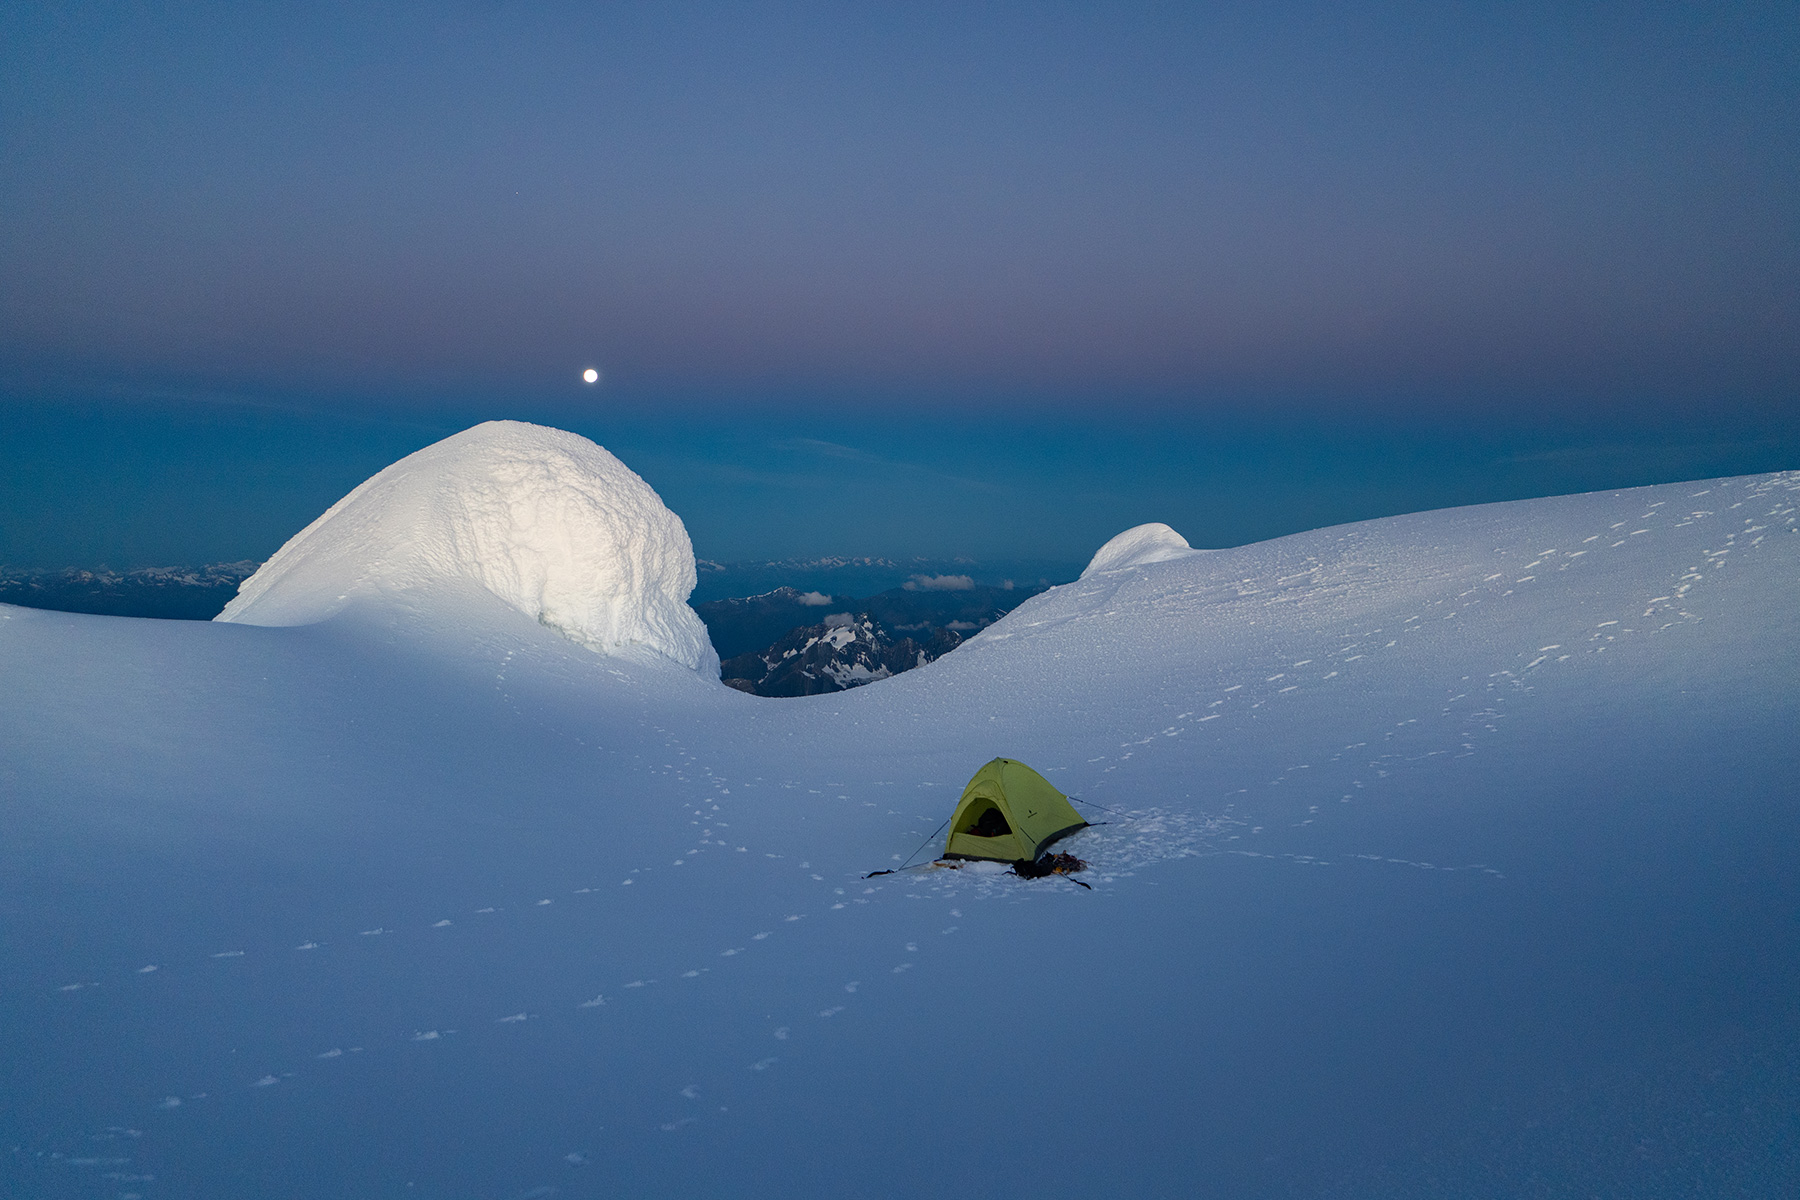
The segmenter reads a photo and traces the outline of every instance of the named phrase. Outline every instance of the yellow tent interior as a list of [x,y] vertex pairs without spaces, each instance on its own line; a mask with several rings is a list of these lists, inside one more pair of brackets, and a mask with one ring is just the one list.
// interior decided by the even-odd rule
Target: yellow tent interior
[[968,783],[952,816],[944,857],[948,859],[971,859],[1007,862],[1034,861],[1052,842],[1087,825],[1065,796],[1034,770],[1020,761],[997,757],[979,769]]

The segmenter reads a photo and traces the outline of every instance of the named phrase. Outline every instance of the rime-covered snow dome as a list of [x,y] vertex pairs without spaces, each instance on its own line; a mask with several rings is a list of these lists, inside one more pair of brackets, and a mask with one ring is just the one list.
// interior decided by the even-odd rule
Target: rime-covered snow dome
[[686,601],[696,583],[695,555],[684,525],[648,484],[605,449],[573,433],[520,422],[493,420],[436,443],[391,465],[360,485],[289,541],[247,581],[216,620],[278,626],[320,622],[358,600],[461,583],[477,585],[519,611],[597,652],[644,646],[697,670],[716,672],[717,658],[704,627]]
[[1100,573],[1175,559],[1197,553],[1182,536],[1165,523],[1148,523],[1131,528],[1113,537],[1098,550],[1080,577],[1086,578]]

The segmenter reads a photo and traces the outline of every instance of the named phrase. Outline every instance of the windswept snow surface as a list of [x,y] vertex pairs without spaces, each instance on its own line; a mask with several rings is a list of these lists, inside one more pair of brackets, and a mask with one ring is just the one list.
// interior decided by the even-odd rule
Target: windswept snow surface
[[[1796,805],[1800,473],[1425,513],[1108,572],[1042,594],[937,663],[866,688],[803,700],[757,700],[657,655],[596,656],[491,595],[445,612],[396,600],[311,625],[192,624],[0,610],[0,1194],[40,1197],[1015,1196],[1791,1196],[1800,1180],[1800,817]],[[926,843],[977,766],[1002,753],[1031,762],[1100,822],[1069,840],[1095,890],[975,868],[860,878]]]
[[216,620],[257,625],[291,626],[319,622],[356,603],[445,605],[455,593],[478,587],[589,649],[606,652],[628,647],[646,647],[717,678],[717,658],[702,624],[686,602],[696,583],[695,557],[685,527],[646,483],[609,452],[576,434],[518,422],[492,420],[420,450],[370,478],[287,543],[245,583]]

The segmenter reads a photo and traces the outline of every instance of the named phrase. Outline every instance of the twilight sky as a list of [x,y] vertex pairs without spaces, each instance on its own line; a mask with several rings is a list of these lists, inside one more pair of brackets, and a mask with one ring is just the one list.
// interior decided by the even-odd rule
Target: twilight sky
[[0,5],[0,563],[55,565],[262,557],[350,486],[398,455],[490,415],[561,424],[609,445],[665,494],[711,558],[823,552],[1085,556],[1124,524],[1163,518],[1206,545],[1420,507],[1800,465],[1800,10],[1790,3],[1668,6],[1469,5],[487,5],[450,6]]

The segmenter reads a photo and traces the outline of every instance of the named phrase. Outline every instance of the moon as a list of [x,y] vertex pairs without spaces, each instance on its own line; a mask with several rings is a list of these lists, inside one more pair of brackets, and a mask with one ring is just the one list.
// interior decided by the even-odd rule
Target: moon
[[591,385],[598,383],[600,377],[600,373],[596,368],[589,367],[583,371],[582,378],[585,383]]

